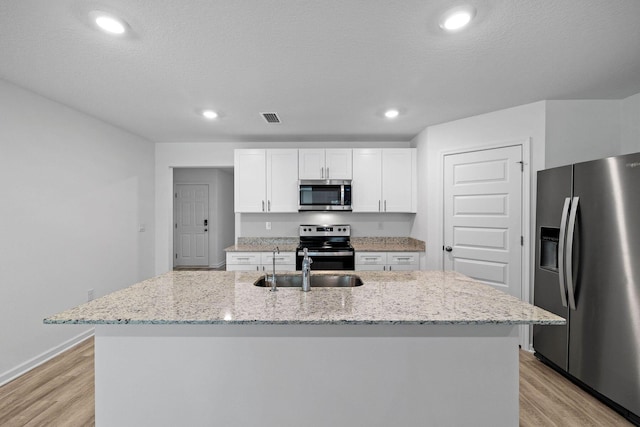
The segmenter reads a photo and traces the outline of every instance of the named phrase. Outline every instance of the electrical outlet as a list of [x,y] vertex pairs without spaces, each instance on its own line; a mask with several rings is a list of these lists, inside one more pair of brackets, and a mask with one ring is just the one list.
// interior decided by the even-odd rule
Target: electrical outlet
[[271,230],[271,222],[265,222],[266,231],[267,230]]
[[91,301],[93,300],[95,296],[94,295],[94,289],[89,289],[87,293],[87,301]]

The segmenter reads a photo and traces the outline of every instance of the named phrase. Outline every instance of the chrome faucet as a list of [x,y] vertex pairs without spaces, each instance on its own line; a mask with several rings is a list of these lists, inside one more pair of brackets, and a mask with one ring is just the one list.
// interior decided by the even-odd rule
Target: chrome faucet
[[276,266],[275,268],[276,260],[276,253],[280,254],[279,253],[279,247],[277,246],[272,250],[273,254],[272,258],[273,264],[273,271],[271,279],[271,287],[270,291],[277,291],[276,276]]
[[308,255],[308,249],[304,247],[303,251],[304,257],[302,261],[302,286],[301,290],[305,292],[311,291],[310,290],[311,267],[312,259]]

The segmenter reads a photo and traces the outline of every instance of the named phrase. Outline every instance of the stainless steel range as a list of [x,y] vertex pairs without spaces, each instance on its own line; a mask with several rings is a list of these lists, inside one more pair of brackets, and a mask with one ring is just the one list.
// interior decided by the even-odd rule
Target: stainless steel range
[[350,243],[350,234],[351,230],[350,225],[300,225],[299,229],[300,243],[297,249],[296,264],[296,268],[299,272],[302,267],[303,252],[304,248],[308,248],[308,254],[314,262],[310,265],[312,270],[354,270],[355,260],[355,252]]

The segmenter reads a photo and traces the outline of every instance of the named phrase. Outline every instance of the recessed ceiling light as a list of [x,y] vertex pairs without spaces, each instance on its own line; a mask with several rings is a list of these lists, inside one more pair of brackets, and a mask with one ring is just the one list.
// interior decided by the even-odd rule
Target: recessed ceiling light
[[460,6],[449,10],[443,14],[440,20],[440,27],[448,31],[457,31],[467,26],[471,21],[475,15],[475,9],[471,6]]
[[211,120],[215,119],[219,117],[219,115],[216,111],[210,110],[203,110],[201,113],[204,118]]
[[90,13],[92,19],[98,27],[103,31],[107,33],[115,35],[119,35],[124,34],[127,30],[127,26],[126,22],[119,18],[113,15],[100,11],[94,11]]
[[400,112],[396,109],[389,109],[384,112],[384,116],[387,118],[392,119],[398,117],[399,113]]

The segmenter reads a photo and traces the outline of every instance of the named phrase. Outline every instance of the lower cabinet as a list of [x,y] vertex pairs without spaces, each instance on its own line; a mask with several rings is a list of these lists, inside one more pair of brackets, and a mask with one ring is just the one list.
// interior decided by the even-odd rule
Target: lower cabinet
[[[273,268],[273,252],[227,252],[226,257],[226,271],[259,271],[270,272]],[[276,267],[276,272],[296,271],[295,258],[295,252],[282,252],[275,255]]]
[[355,257],[355,271],[402,271],[419,270],[419,252],[356,252]]

